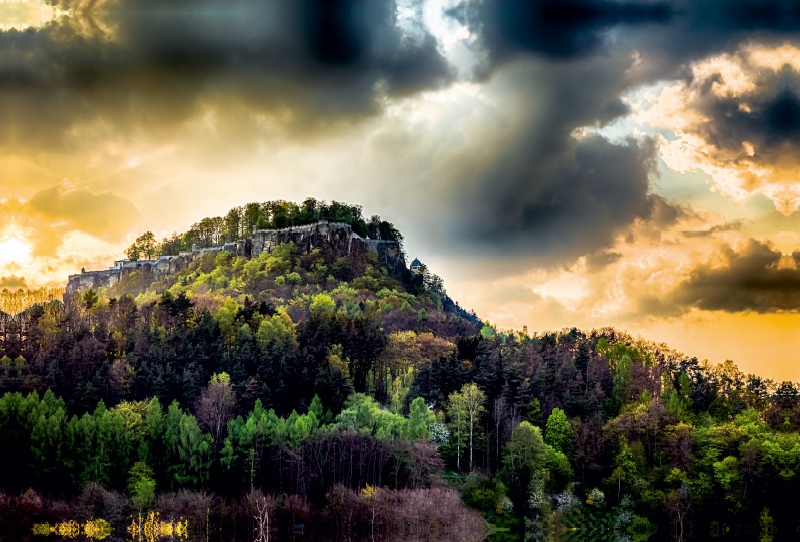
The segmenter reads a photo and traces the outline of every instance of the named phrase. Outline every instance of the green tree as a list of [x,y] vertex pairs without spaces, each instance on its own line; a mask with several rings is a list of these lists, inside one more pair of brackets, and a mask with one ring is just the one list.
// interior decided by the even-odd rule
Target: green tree
[[429,440],[431,437],[430,424],[436,421],[436,417],[429,409],[422,397],[417,397],[411,402],[409,420],[409,439],[413,441],[424,440]]
[[759,542],[772,542],[777,531],[774,521],[769,509],[765,507],[762,511],[759,518],[760,532]]
[[208,478],[210,462],[211,445],[213,440],[210,434],[202,432],[194,416],[182,413],[177,402],[173,402],[169,407],[163,419],[163,432],[164,454],[163,461],[169,485],[173,490],[183,486],[198,487]]
[[527,421],[523,421],[513,429],[503,457],[503,475],[509,485],[512,499],[519,510],[523,510],[525,505],[535,508],[540,508],[546,504],[545,491],[545,484],[547,477],[544,467],[546,451],[540,429]]
[[157,241],[152,231],[148,231],[136,239],[135,243],[139,248],[140,252],[144,255],[147,260],[153,259],[157,253]]
[[460,464],[462,451],[467,441],[467,435],[469,434],[468,415],[465,398],[460,392],[453,392],[448,396],[447,413],[450,420],[451,437],[451,443],[456,447],[456,456],[457,470],[461,470]]
[[159,250],[158,243],[152,231],[147,231],[136,239],[134,243],[126,250],[126,254],[129,260],[136,261],[143,257],[144,259],[151,260],[157,255]]
[[256,335],[258,341],[264,349],[271,344],[289,344],[294,346],[296,342],[294,325],[289,315],[282,310],[270,317],[265,317],[259,325]]
[[139,246],[134,242],[131,246],[126,249],[125,252],[127,259],[131,261],[139,261],[141,251]]
[[544,441],[552,447],[568,456],[571,454],[574,432],[571,424],[564,411],[559,408],[554,408],[547,420],[545,428]]
[[86,309],[91,309],[97,305],[99,301],[99,297],[97,293],[94,289],[89,289],[84,293],[83,298],[83,302]]
[[96,482],[107,487],[111,482],[112,470],[120,465],[116,464],[118,449],[115,445],[119,440],[119,434],[124,431],[124,420],[118,416],[112,416],[101,401],[92,414],[86,413],[80,419],[73,417],[68,426],[68,438],[74,439],[75,445],[75,455],[77,460],[76,481],[81,485],[91,482]]
[[627,439],[624,435],[619,437],[619,450],[615,458],[615,463],[616,467],[612,474],[612,479],[617,482],[618,490],[617,498],[619,499],[621,495],[621,482],[636,475],[637,471],[637,466]]
[[[65,439],[66,433],[67,417],[63,400],[57,400],[52,392],[48,389],[42,402],[43,406],[49,404],[53,405],[43,409],[41,405],[38,409],[40,413],[31,431],[30,442],[31,464],[34,475],[51,487],[58,487],[58,483],[65,474],[65,467],[69,460],[70,453],[69,444]],[[52,398],[52,403],[48,400]]]
[[468,418],[469,438],[469,461],[470,471],[472,471],[473,465],[474,433],[480,429],[480,419],[485,409],[486,396],[482,390],[474,383],[464,384],[461,390],[461,393],[464,399],[464,404]]
[[336,303],[330,295],[323,293],[321,293],[314,296],[309,308],[312,313],[317,314],[329,314],[334,312],[336,308]]
[[318,420],[322,420],[323,414],[323,406],[319,395],[315,394],[309,407],[309,413],[313,413]]
[[130,470],[127,487],[131,502],[136,509],[141,510],[150,506],[154,501],[156,484],[153,471],[145,462],[136,462]]

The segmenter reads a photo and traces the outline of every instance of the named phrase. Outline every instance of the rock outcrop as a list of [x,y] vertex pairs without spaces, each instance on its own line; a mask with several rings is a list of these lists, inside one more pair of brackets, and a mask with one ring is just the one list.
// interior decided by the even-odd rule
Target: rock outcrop
[[348,223],[320,221],[312,224],[279,229],[254,229],[251,237],[215,247],[197,249],[172,256],[162,256],[152,260],[134,261],[124,260],[116,261],[114,267],[104,270],[87,271],[82,270],[80,274],[70,275],[65,291],[65,298],[79,291],[104,287],[112,287],[132,272],[139,271],[147,275],[149,281],[157,281],[182,270],[206,254],[215,254],[224,251],[246,258],[256,258],[263,252],[270,252],[277,246],[283,243],[293,242],[301,252],[307,253],[317,248],[331,252],[336,257],[354,255],[368,251],[376,253],[380,262],[392,276],[400,277],[407,272],[405,257],[400,244],[395,241],[365,239],[356,234]]

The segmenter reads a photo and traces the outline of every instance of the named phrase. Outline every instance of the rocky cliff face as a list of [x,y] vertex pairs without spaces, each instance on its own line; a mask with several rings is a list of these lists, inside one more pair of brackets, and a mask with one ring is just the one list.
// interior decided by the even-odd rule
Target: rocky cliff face
[[66,298],[78,291],[114,286],[127,275],[136,271],[142,272],[150,282],[160,280],[171,274],[182,270],[201,257],[209,253],[216,254],[224,250],[245,258],[256,258],[263,252],[270,252],[277,246],[283,243],[293,242],[301,252],[306,253],[318,248],[332,253],[334,257],[349,256],[358,256],[368,250],[376,253],[381,264],[385,266],[391,275],[400,278],[408,272],[402,247],[395,241],[364,239],[354,233],[351,226],[346,223],[320,221],[312,224],[280,229],[254,230],[252,237],[221,246],[195,250],[190,252],[183,252],[176,256],[162,256],[154,260],[117,262],[114,267],[106,270],[86,271],[69,276],[65,294]]
[[274,247],[284,243],[293,242],[301,252],[310,252],[316,248],[330,250],[339,256],[350,254],[354,244],[365,243],[364,239],[354,233],[350,225],[345,223],[321,221],[307,225],[278,229],[271,229],[259,230],[254,228],[253,235],[251,239],[252,247],[252,257],[256,257],[263,252],[271,252]]

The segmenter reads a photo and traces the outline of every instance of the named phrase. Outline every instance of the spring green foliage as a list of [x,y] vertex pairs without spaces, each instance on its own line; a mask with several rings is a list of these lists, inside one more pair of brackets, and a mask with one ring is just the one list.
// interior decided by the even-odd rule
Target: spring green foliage
[[[464,491],[464,499],[516,540],[559,526],[628,534],[634,541],[681,532],[711,537],[737,532],[754,540],[794,533],[800,525],[790,499],[800,478],[800,389],[792,382],[777,383],[740,372],[731,361],[715,366],[610,329],[533,334],[503,330],[478,320],[448,299],[441,284],[390,272],[370,253],[336,257],[320,248],[304,254],[289,242],[248,261],[225,252],[203,256],[182,271],[151,284],[135,271],[110,288],[79,294],[64,305],[32,308],[24,330],[6,325],[0,343],[0,461],[6,467],[0,489],[10,494],[33,486],[67,494],[92,481],[127,493],[139,507],[148,507],[156,493],[191,488],[232,496],[259,489],[323,501],[336,485],[408,488],[439,484],[445,476]],[[225,238],[224,229],[289,224],[299,216],[290,206],[247,205],[218,223],[199,224],[192,235],[203,243]],[[364,226],[382,237],[380,222],[364,220]]]
[[410,413],[408,421],[408,436],[411,441],[424,440],[430,440],[432,436],[430,428],[431,424],[435,422],[435,415],[429,409],[422,397],[417,397],[410,403]]
[[155,498],[155,489],[156,487],[153,470],[142,461],[134,463],[129,472],[128,487],[128,493],[135,508],[140,510],[145,509],[151,505]]
[[551,446],[556,450],[568,455],[571,453],[574,435],[572,427],[563,410],[559,408],[554,408],[547,420],[546,425],[544,438],[545,442]]
[[329,314],[334,312],[336,308],[336,303],[330,295],[323,293],[321,293],[314,296],[309,306],[310,311],[315,314]]

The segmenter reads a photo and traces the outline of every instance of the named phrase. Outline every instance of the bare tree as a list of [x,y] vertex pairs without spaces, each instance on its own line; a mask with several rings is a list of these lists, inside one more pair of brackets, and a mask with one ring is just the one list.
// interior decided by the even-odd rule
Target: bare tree
[[675,538],[678,542],[682,542],[686,539],[685,528],[685,522],[691,508],[691,504],[688,487],[684,480],[679,489],[672,492],[667,499],[666,505],[673,517],[675,524]]
[[265,497],[260,491],[252,491],[248,497],[248,499],[253,510],[255,523],[254,531],[256,536],[255,542],[269,542],[270,524],[270,515],[277,505],[274,496],[269,496]]
[[229,375],[225,372],[213,375],[207,388],[202,391],[196,405],[197,419],[202,428],[210,431],[214,440],[214,453],[216,454],[227,423],[233,417],[236,403],[236,397],[231,384]]
[[501,394],[494,400],[493,409],[493,419],[495,427],[496,445],[496,455],[497,467],[499,470],[500,462],[500,455],[499,450],[501,425],[507,415],[507,405],[505,396]]

